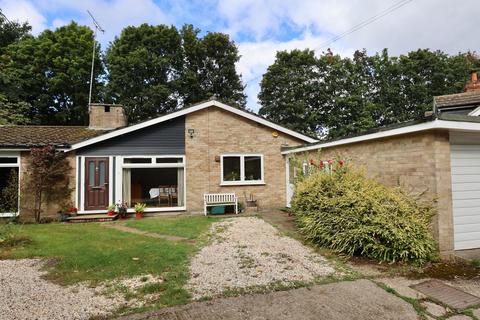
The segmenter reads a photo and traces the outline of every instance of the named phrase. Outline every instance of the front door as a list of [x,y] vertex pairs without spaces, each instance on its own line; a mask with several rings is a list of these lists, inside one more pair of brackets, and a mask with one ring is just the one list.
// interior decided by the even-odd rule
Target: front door
[[109,178],[109,171],[108,167],[109,163],[108,158],[103,157],[101,158],[92,158],[86,157],[85,162],[85,210],[105,210],[109,204],[109,188],[108,184]]

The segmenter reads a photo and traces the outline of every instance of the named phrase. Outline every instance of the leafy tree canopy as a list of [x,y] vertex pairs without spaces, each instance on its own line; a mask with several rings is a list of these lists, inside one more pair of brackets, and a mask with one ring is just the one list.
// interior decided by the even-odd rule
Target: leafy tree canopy
[[4,53],[5,48],[9,45],[18,41],[30,35],[31,27],[27,22],[21,23],[14,21],[8,21],[2,14],[1,8],[0,10],[0,56]]
[[294,50],[290,52],[278,52],[275,61],[268,69],[261,82],[261,91],[258,97],[262,105],[259,113],[270,119],[302,132],[319,136],[333,138],[366,131],[372,128],[419,118],[428,110],[432,109],[433,96],[437,95],[457,93],[461,91],[471,69],[480,66],[480,59],[473,53],[460,53],[456,55],[448,55],[440,51],[431,51],[427,49],[420,49],[398,57],[390,56],[386,48],[381,52],[369,57],[365,50],[355,52],[352,58],[348,57],[343,58],[328,51],[317,57],[311,50]]
[[128,27],[123,30],[120,37],[116,38],[106,52],[105,59],[108,70],[108,78],[107,91],[112,100],[125,106],[130,121],[140,121],[167,112],[174,110],[179,107],[204,100],[214,95],[225,101],[245,108],[245,98],[240,78],[235,69],[235,64],[239,59],[238,51],[235,45],[227,35],[219,33],[209,33],[202,38],[198,37],[199,31],[190,25],[186,25],[180,30],[173,26],[160,25],[156,26],[144,24],[137,27]]
[[[0,79],[4,84],[0,91],[5,96],[9,102],[15,103],[22,102],[32,106],[25,116],[35,123],[42,124],[59,124],[80,125],[87,124],[88,114],[88,99],[93,39],[93,31],[89,28],[72,22],[67,25],[59,28],[54,31],[46,30],[37,37],[27,37],[11,44],[7,47],[0,63],[2,68]],[[97,42],[97,53],[94,74],[94,101],[99,99],[101,85],[100,81],[104,66],[100,63],[99,46]]]

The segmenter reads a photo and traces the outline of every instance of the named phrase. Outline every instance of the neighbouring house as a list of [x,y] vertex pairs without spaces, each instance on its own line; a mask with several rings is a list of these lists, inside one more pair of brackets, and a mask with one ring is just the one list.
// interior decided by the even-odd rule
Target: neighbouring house
[[[281,148],[315,142],[316,140],[273,123],[252,113],[232,107],[215,100],[211,100],[128,127],[122,106],[116,105],[92,104],[90,108],[90,122],[88,127],[48,126],[0,126],[0,193],[15,184],[19,194],[17,203],[0,204],[0,216],[19,215],[26,217],[30,215],[29,204],[22,200],[29,191],[22,187],[22,173],[26,171],[31,147],[52,145],[66,153],[71,166],[70,179],[72,191],[70,202],[79,209],[79,214],[104,213],[110,204],[126,202],[132,213],[135,202],[147,203],[146,212],[182,211],[203,212],[203,194],[235,192],[241,202],[246,197],[253,196],[258,202],[259,207],[268,208],[285,206],[286,183],[285,160],[281,153]],[[59,209],[58,203],[50,203],[45,206],[43,215],[56,215]]]
[[286,168],[288,183],[287,206],[293,192],[293,170],[289,166],[289,159],[294,155],[312,156],[320,151],[322,159],[331,159],[336,156],[344,158],[354,165],[363,167],[368,175],[377,179],[387,185],[401,185],[417,192],[425,192],[424,196],[428,199],[435,199],[438,213],[433,222],[434,235],[438,242],[440,251],[444,255],[450,255],[456,250],[480,248],[480,82],[477,78],[477,74],[474,70],[462,93],[434,97],[433,111],[420,120],[380,128],[364,134],[330,141],[324,141],[300,147],[284,148],[282,154],[287,157]]

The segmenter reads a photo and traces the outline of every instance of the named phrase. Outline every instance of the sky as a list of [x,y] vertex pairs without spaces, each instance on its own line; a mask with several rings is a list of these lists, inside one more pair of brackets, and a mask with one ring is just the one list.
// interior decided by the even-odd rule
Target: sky
[[[93,27],[86,10],[90,10],[106,31],[97,37],[104,50],[125,26],[144,24],[172,24],[179,27],[186,23],[192,24],[204,32],[223,32],[229,34],[238,47],[241,58],[237,66],[246,90],[248,107],[257,112],[259,107],[257,96],[260,89],[259,83],[268,66],[274,62],[276,51],[309,48],[320,54],[328,48],[343,56],[351,56],[356,49],[366,49],[370,55],[388,47],[390,54],[399,55],[420,48],[438,49],[453,54],[470,50],[480,52],[480,42],[478,20],[480,16],[480,0],[474,0],[300,0],[94,0],[68,1],[64,0],[0,0],[1,11],[11,20],[27,21],[32,25],[34,34],[67,24],[72,20]],[[403,4],[399,8],[369,24],[326,46],[327,42],[377,15],[396,4]]]

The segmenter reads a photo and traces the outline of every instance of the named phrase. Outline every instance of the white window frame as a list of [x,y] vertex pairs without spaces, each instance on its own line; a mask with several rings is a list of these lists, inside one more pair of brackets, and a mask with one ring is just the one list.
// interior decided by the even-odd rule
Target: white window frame
[[[94,157],[109,157],[109,203],[116,204],[123,202],[123,192],[122,188],[123,184],[123,168],[184,168],[184,206],[180,207],[154,207],[146,208],[144,212],[161,212],[182,211],[186,211],[186,196],[187,192],[186,177],[186,159],[185,155],[139,155],[117,156],[82,155],[77,157],[77,164],[80,157],[80,167],[85,168],[85,158]],[[102,210],[84,210],[85,196],[85,173],[82,169],[82,173],[80,177],[80,190],[78,190],[76,183],[76,194],[75,196],[77,208],[79,208],[78,214],[106,213],[108,209]],[[152,159],[151,163],[130,163],[124,164],[124,158],[150,158]],[[177,158],[182,159],[182,163],[156,163],[156,158]],[[130,208],[126,210],[130,213],[134,213],[134,208]],[[78,196],[77,192],[80,192],[80,203],[77,203]],[[113,160],[115,157],[115,172],[113,172]],[[115,198],[113,198],[113,193],[115,193]],[[115,186],[113,183],[115,180]]]
[[16,153],[12,153],[8,152],[10,153],[0,153],[0,158],[14,158],[16,159],[16,163],[0,163],[0,168],[18,168],[18,177],[19,181],[18,186],[18,198],[17,211],[15,212],[0,212],[0,218],[7,217],[14,217],[19,215],[20,199],[20,181],[21,173],[20,158],[20,154],[15,152]]
[[[220,159],[220,186],[251,185],[265,185],[264,176],[264,158],[263,154],[249,154],[247,153],[243,154],[234,153],[230,154],[221,154]],[[240,157],[240,180],[236,181],[224,181],[224,172],[223,167],[224,157]],[[260,157],[261,163],[261,180],[245,180],[245,157]]]
[[[157,212],[186,211],[186,195],[187,191],[186,180],[186,159],[185,155],[137,155],[133,156],[130,155],[126,156],[117,156],[118,165],[117,166],[116,179],[115,179],[117,186],[116,193],[116,203],[119,203],[123,201],[123,192],[122,188],[123,184],[123,169],[126,168],[183,168],[184,172],[184,179],[183,206],[171,207],[150,207],[145,209],[145,212]],[[124,163],[124,160],[129,158],[152,158],[151,163]],[[156,163],[156,158],[173,158],[182,159],[182,162],[176,163]],[[134,208],[130,208],[126,211],[129,213],[135,213]]]

